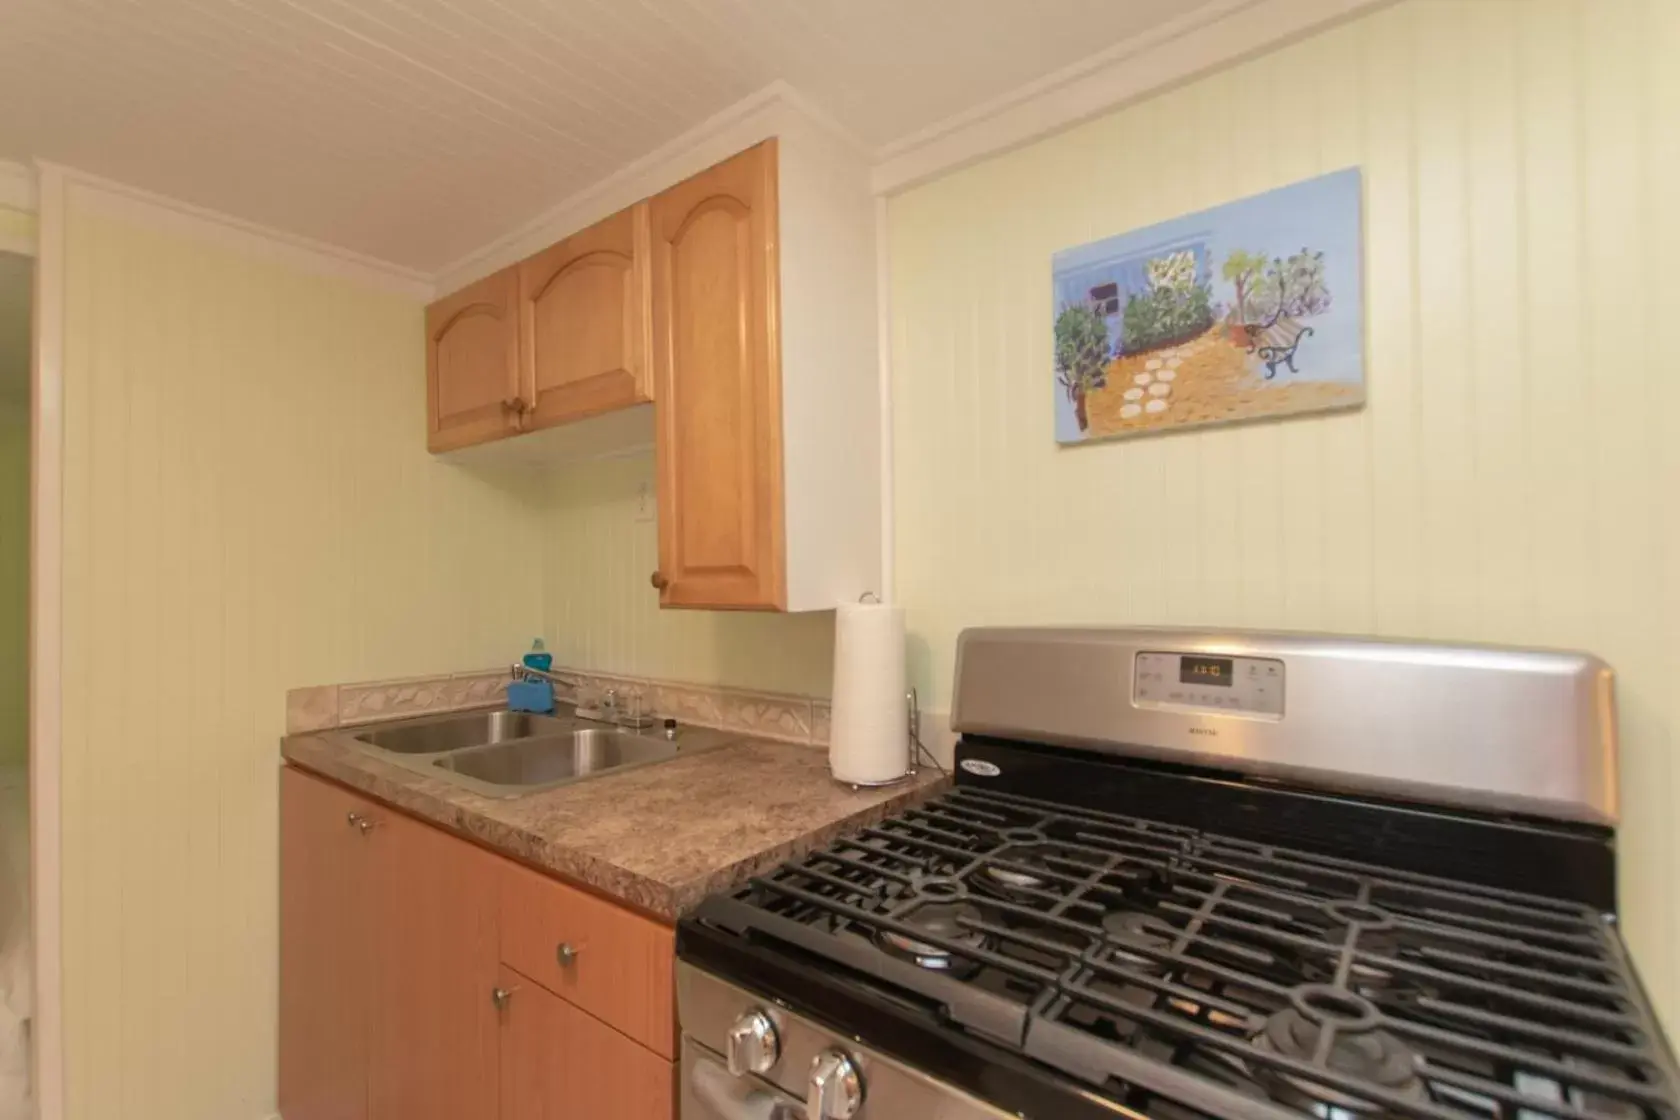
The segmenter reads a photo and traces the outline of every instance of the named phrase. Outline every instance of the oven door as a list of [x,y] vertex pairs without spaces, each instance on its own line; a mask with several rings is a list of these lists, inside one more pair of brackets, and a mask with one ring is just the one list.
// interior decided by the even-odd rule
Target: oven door
[[736,1077],[730,1074],[723,1058],[685,1036],[682,1041],[681,1062],[681,1120],[804,1120],[805,1103],[790,1096],[768,1083],[751,1076]]

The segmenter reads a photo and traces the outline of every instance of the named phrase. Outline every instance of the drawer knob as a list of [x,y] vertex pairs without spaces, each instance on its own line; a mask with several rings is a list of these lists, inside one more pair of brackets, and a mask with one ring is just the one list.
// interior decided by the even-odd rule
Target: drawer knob
[[518,987],[506,988],[498,986],[492,989],[491,998],[493,1005],[498,1011],[505,1010]]
[[570,944],[563,942],[558,945],[556,952],[556,959],[561,968],[568,968],[575,963],[580,951]]
[[656,571],[650,577],[651,584],[655,589],[663,590],[668,586],[669,582],[668,578],[664,576],[662,572]]

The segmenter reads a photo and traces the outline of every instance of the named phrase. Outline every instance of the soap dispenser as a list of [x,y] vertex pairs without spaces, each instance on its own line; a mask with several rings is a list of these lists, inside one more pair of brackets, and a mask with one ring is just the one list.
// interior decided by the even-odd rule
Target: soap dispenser
[[507,691],[510,710],[534,712],[543,714],[552,713],[555,708],[555,696],[552,682],[541,675],[550,671],[552,664],[552,655],[546,651],[543,640],[539,637],[534,640],[530,651],[523,656],[522,662],[526,669],[535,671],[524,673],[510,684]]

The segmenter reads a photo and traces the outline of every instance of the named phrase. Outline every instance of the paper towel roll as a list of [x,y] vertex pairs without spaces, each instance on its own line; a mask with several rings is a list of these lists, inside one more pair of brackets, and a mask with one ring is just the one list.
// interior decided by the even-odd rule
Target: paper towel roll
[[830,771],[837,780],[860,784],[882,784],[903,777],[908,768],[909,752],[906,701],[904,614],[902,607],[884,604],[846,604],[837,608],[830,736]]

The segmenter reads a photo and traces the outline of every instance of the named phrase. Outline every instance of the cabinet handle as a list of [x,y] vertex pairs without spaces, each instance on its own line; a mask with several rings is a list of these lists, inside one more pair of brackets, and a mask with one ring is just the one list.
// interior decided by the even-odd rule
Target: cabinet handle
[[347,814],[347,822],[350,827],[357,828],[365,836],[375,828],[378,822],[359,813],[352,811]]
[[505,1010],[515,992],[519,991],[518,987],[504,988],[499,986],[492,989],[491,998],[493,1005],[498,1011]]
[[519,397],[505,398],[501,403],[504,412],[510,412],[516,415],[522,416],[529,408],[525,401]]
[[575,963],[579,955],[579,950],[570,944],[562,942],[557,946],[556,955],[558,964],[563,968],[568,968]]
[[655,588],[661,590],[665,589],[669,584],[669,580],[664,576],[662,572],[656,570],[650,577],[651,585]]

